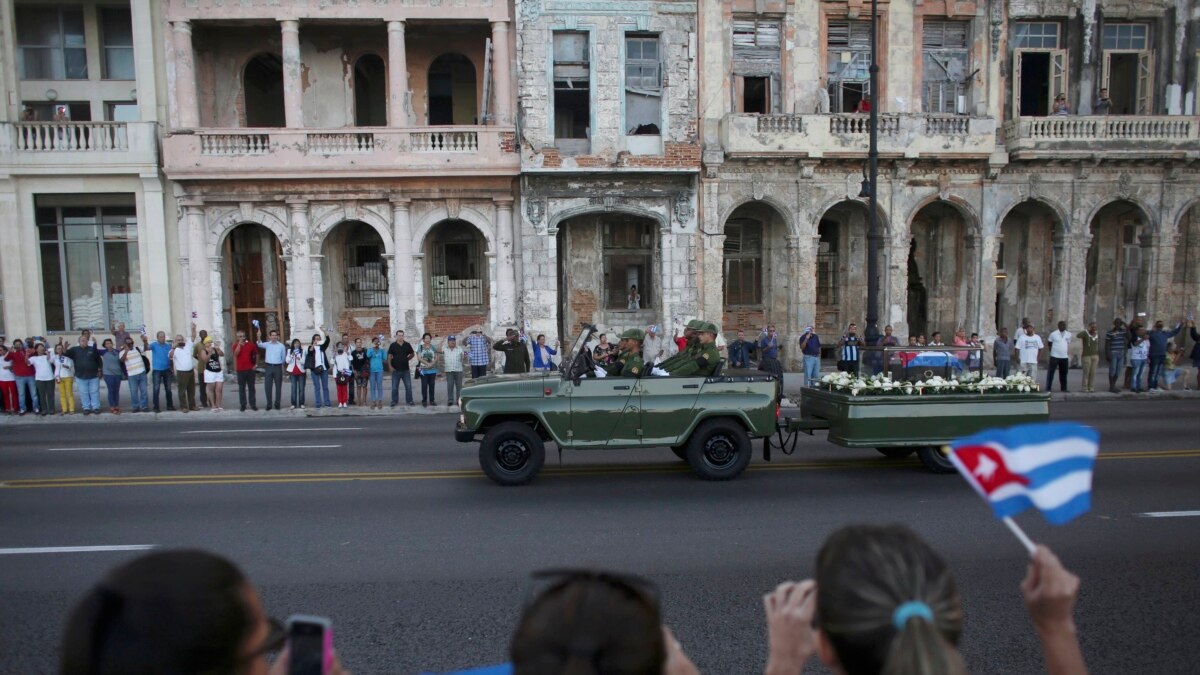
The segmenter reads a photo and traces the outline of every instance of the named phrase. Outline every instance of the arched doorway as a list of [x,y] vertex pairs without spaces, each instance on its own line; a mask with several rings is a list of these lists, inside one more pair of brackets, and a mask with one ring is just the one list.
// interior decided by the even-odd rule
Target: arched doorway
[[739,329],[755,334],[767,324],[784,324],[788,315],[788,296],[785,288],[770,281],[775,278],[774,270],[787,270],[787,240],[788,228],[786,222],[776,209],[764,202],[750,202],[737,207],[726,220],[724,229],[723,272],[723,314],[721,326],[724,331],[731,333]]
[[286,126],[284,106],[282,61],[278,55],[270,53],[260,53],[252,58],[246,65],[243,72],[243,87],[245,127],[282,128]]
[[[327,314],[341,331],[369,335],[388,334],[390,325],[390,301],[388,260],[384,259],[385,245],[381,236],[370,224],[356,220],[347,220],[336,225],[325,238],[323,249],[324,304]],[[348,330],[348,326],[355,326],[354,330]]]
[[911,236],[908,265],[908,301],[907,319],[910,335],[927,335],[941,331],[948,342],[955,329],[971,323],[973,317],[969,316],[970,294],[974,287],[974,281],[966,271],[973,266],[968,258],[967,239],[967,225],[960,211],[948,202],[936,201],[920,209],[914,217],[910,227]]
[[1141,207],[1127,201],[1114,201],[1100,209],[1089,224],[1092,239],[1087,254],[1084,314],[1084,321],[1094,321],[1105,331],[1117,317],[1131,321],[1145,296],[1141,288],[1142,252],[1140,237],[1148,221]]
[[1052,208],[1042,202],[1027,200],[1014,207],[1003,219],[997,244],[996,271],[996,328],[1007,327],[1013,336],[1020,327],[1022,319],[1028,319],[1039,332],[1057,320],[1065,318],[1065,311],[1055,307],[1058,286],[1056,239],[1061,235],[1063,224]]
[[356,62],[354,68],[355,125],[362,127],[377,127],[387,126],[387,85],[384,61],[379,55],[371,53],[362,55]]
[[476,124],[478,115],[476,88],[476,74],[474,64],[465,56],[458,53],[446,53],[438,57],[431,63],[428,73],[428,124],[432,126],[437,125],[469,125]]
[[456,334],[471,326],[487,324],[489,312],[489,297],[488,268],[486,255],[487,243],[482,233],[472,224],[463,220],[451,219],[440,222],[432,228],[426,237],[424,249],[426,263],[426,317],[424,330],[439,335]]
[[[660,260],[658,222],[651,218],[619,213],[577,215],[560,223],[558,229],[558,308],[560,333],[566,338],[575,335],[584,322],[603,327],[628,327],[650,325],[657,316]],[[636,288],[636,300],[631,300],[631,291]]]
[[[816,323],[818,334],[827,336],[830,344],[834,343],[850,322],[858,323],[860,331],[865,331],[867,284],[867,235],[869,228],[867,207],[863,202],[847,200],[832,207],[822,215],[817,227],[819,239],[816,270]],[[887,270],[886,238],[880,245],[879,270]],[[880,301],[882,308],[885,289],[881,272]],[[881,231],[886,220],[880,215]]]
[[253,320],[260,320],[264,336],[271,330],[277,330],[286,338],[289,334],[287,296],[287,286],[280,242],[271,230],[259,223],[245,223],[236,227],[228,233],[224,243],[224,256],[225,262],[224,287],[226,335],[233,336],[240,330],[250,337],[254,335]]
[[[1200,203],[1195,203],[1188,209],[1178,223],[1179,234],[1175,251],[1175,258],[1172,281],[1183,301],[1184,315],[1200,316]],[[1184,347],[1184,354],[1190,354],[1193,343],[1190,331],[1181,331],[1176,343]]]

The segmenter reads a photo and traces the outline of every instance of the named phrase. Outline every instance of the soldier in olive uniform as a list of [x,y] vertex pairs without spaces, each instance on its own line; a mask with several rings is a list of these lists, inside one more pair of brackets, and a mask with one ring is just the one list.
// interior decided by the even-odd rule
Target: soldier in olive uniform
[[707,377],[712,376],[720,362],[721,358],[715,343],[718,330],[714,323],[705,323],[698,331],[699,339],[698,348],[694,356],[690,359],[669,370],[670,376],[700,376]]
[[684,330],[684,337],[687,341],[686,347],[673,356],[660,363],[654,366],[669,372],[674,368],[678,367],[683,363],[693,360],[698,352],[698,344],[697,331],[705,325],[705,322],[695,319],[687,323]]
[[626,377],[639,377],[646,371],[642,356],[642,343],[645,337],[644,331],[637,329],[629,329],[621,334],[619,345],[620,353],[617,359],[611,364],[604,367],[609,376]]

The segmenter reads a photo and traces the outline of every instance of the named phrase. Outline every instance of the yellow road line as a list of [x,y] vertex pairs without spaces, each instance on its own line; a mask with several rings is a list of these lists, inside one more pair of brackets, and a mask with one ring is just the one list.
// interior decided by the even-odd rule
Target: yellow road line
[[[83,487],[109,487],[309,483],[364,481],[437,480],[485,477],[481,470],[460,470],[395,472],[300,473],[254,474],[196,474],[149,476],[103,476],[0,480],[0,489],[37,489]],[[749,471],[760,472],[913,468],[919,466],[919,462],[882,459],[822,460],[781,464],[758,464],[748,467]],[[692,469],[683,463],[670,466],[608,466],[554,467],[545,469],[542,474],[552,476],[582,476],[624,474],[648,475],[655,474],[689,473]],[[1200,449],[1192,450],[1133,451],[1101,453],[1099,460],[1194,458],[1200,457]]]

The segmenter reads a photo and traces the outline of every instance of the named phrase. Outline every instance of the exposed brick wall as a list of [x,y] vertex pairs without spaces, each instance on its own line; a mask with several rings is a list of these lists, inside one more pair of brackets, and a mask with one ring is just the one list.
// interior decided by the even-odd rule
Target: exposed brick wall
[[437,339],[453,334],[461,337],[470,326],[485,325],[487,321],[487,313],[473,314],[456,314],[439,315],[433,314],[426,316],[425,321],[424,332],[428,332]]
[[574,334],[581,330],[583,321],[592,322],[598,309],[598,302],[595,292],[576,288],[572,288],[569,300],[571,313],[577,320],[575,324],[569,328],[568,333]]
[[516,152],[516,137],[515,132],[502,132],[500,135],[500,146],[502,151],[508,153]]
[[360,337],[369,345],[371,338],[380,335],[391,336],[388,308],[372,308],[370,309],[352,309],[341,312],[336,321],[337,335],[331,336],[332,342],[336,343],[342,333],[348,334],[351,341]]
[[723,322],[720,328],[727,336],[732,335],[739,329],[743,330],[750,334],[757,334],[767,323],[766,312],[762,309],[745,308],[747,309],[725,309],[723,316]]
[[[604,155],[576,155],[571,157],[575,165],[582,168],[626,167],[631,168],[699,168],[702,149],[699,143],[687,143],[665,142],[663,155],[633,155],[627,152],[618,153],[614,161],[610,162]],[[543,168],[562,168],[563,158],[557,148],[548,147],[542,149]]]

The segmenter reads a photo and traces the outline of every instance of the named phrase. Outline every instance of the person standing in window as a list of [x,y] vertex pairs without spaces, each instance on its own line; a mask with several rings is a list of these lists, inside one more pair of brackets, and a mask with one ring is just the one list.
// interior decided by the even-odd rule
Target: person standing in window
[[447,406],[456,406],[461,393],[463,382],[463,364],[465,351],[457,345],[457,339],[454,334],[447,337],[447,344],[442,353],[442,362],[445,373],[447,393]]
[[1111,112],[1111,101],[1107,88],[1100,89],[1098,98],[1093,107],[1093,114],[1099,116],[1109,115]]
[[114,414],[120,414],[120,393],[123,371],[120,353],[116,348],[113,339],[105,339],[99,351],[101,357],[103,378],[105,385],[110,412]]
[[213,342],[211,337],[205,337],[202,346],[201,355],[204,360],[204,385],[207,391],[210,407],[214,412],[223,410],[223,390],[225,379],[223,368],[224,353],[217,344]]
[[431,334],[424,332],[421,344],[417,347],[416,352],[418,372],[421,382],[421,388],[422,406],[436,405],[435,386],[437,371],[436,365],[437,351],[432,342]]
[[1060,93],[1055,97],[1052,107],[1052,115],[1059,116],[1069,116],[1071,113],[1064,93]]
[[632,285],[628,297],[628,310],[640,310],[641,306],[639,293],[636,285]]
[[75,366],[76,382],[84,415],[99,414],[100,409],[99,396],[99,378],[102,367],[101,357],[97,349],[94,339],[89,343],[89,334],[86,330],[84,335],[79,340],[79,344],[67,350],[67,356],[73,360]]
[[303,349],[299,339],[294,339],[285,356],[285,366],[291,382],[291,410],[295,410],[298,406],[302,411],[305,407],[306,378]]
[[331,366],[326,351],[329,345],[330,339],[327,335],[322,342],[322,335],[318,333],[313,335],[311,343],[305,354],[305,369],[312,373],[314,388],[315,408],[320,409],[323,403],[325,407],[331,407],[328,391],[328,372]]
[[45,344],[39,341],[35,346],[33,356],[28,358],[35,371],[35,382],[38,399],[40,403],[38,414],[43,417],[54,413],[54,395],[55,391],[54,368],[51,361],[51,356],[47,353]]
[[383,403],[383,375],[387,353],[381,346],[382,340],[378,337],[373,339],[373,346],[366,353],[366,357],[369,364],[369,381],[371,408],[376,409],[382,409]]
[[553,370],[554,366],[552,358],[557,355],[557,350],[551,347],[546,345],[546,339],[544,334],[539,334],[536,339],[536,343],[534,347],[533,369],[547,372]]
[[[120,351],[119,358],[124,365],[131,399],[131,411],[135,413],[140,412],[149,412],[149,405],[147,387],[146,361],[141,349],[136,346],[132,337],[126,336]],[[143,333],[142,338],[144,343],[147,339]]]

